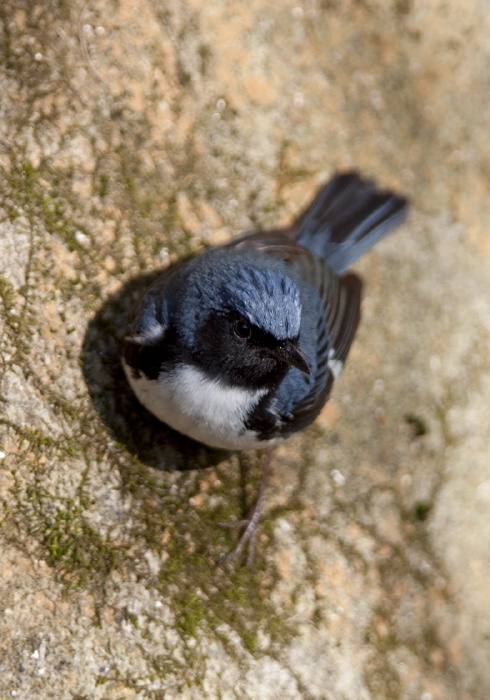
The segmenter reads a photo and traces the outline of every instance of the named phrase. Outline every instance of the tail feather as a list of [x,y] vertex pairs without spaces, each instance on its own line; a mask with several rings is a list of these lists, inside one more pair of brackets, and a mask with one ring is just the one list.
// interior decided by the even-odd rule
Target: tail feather
[[299,233],[296,241],[316,255],[327,260],[331,268],[338,274],[342,274],[358,258],[405,219],[408,208],[407,200],[391,192],[377,190],[373,182],[364,180],[356,173],[345,173],[334,177],[326,186],[321,189],[310,206],[298,220]]

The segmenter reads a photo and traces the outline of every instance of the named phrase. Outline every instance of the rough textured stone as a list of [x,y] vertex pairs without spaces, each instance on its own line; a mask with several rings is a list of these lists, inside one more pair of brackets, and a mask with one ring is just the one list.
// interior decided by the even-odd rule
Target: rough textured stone
[[[490,351],[489,20],[485,2],[400,2],[267,1],[128,0],[93,2],[6,0],[0,6],[0,412],[0,697],[56,699],[166,699],[486,700],[490,695],[490,442]],[[216,528],[218,521],[241,517],[257,486],[261,463],[256,456],[215,453],[180,438],[145,414],[128,391],[119,366],[117,344],[132,300],[164,264],[242,231],[291,221],[333,171],[351,167],[407,194],[413,200],[410,222],[356,265],[366,280],[363,322],[344,375],[316,425],[277,449],[254,569],[217,569],[213,562],[232,544],[233,534]]]

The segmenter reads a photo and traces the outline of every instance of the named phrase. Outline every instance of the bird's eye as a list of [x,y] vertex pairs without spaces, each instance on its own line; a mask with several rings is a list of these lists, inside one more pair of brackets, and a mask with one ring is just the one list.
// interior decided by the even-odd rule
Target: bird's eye
[[233,330],[236,336],[243,339],[248,339],[251,335],[251,329],[248,323],[242,320],[236,320],[233,325]]

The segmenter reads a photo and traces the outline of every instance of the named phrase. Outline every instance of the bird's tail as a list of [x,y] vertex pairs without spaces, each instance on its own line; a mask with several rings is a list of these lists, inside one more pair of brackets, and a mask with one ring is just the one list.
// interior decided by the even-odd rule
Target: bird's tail
[[336,176],[321,189],[311,204],[297,222],[298,230],[297,242],[318,256],[327,260],[331,268],[338,274],[343,274],[352,263],[405,219],[408,208],[407,200],[391,192],[377,190],[373,182],[363,179],[356,173],[344,173]]

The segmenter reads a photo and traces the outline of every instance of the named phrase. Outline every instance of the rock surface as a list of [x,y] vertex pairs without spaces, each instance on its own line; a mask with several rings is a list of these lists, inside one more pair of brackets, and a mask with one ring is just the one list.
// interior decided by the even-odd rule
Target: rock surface
[[[0,697],[70,700],[172,699],[485,700],[490,696],[490,188],[489,18],[486,3],[400,0],[395,3],[317,0],[228,2],[224,0],[129,0],[90,2],[3,0],[0,9],[0,362]],[[330,403],[313,427],[277,450],[254,569],[214,567],[234,536],[215,527],[221,521],[238,517],[258,486],[259,458],[211,452],[180,438],[148,417],[127,391],[117,359],[117,343],[133,296],[168,262],[245,230],[289,222],[334,171],[355,168],[412,199],[410,222],[355,266],[366,280],[363,322],[347,367]]]

